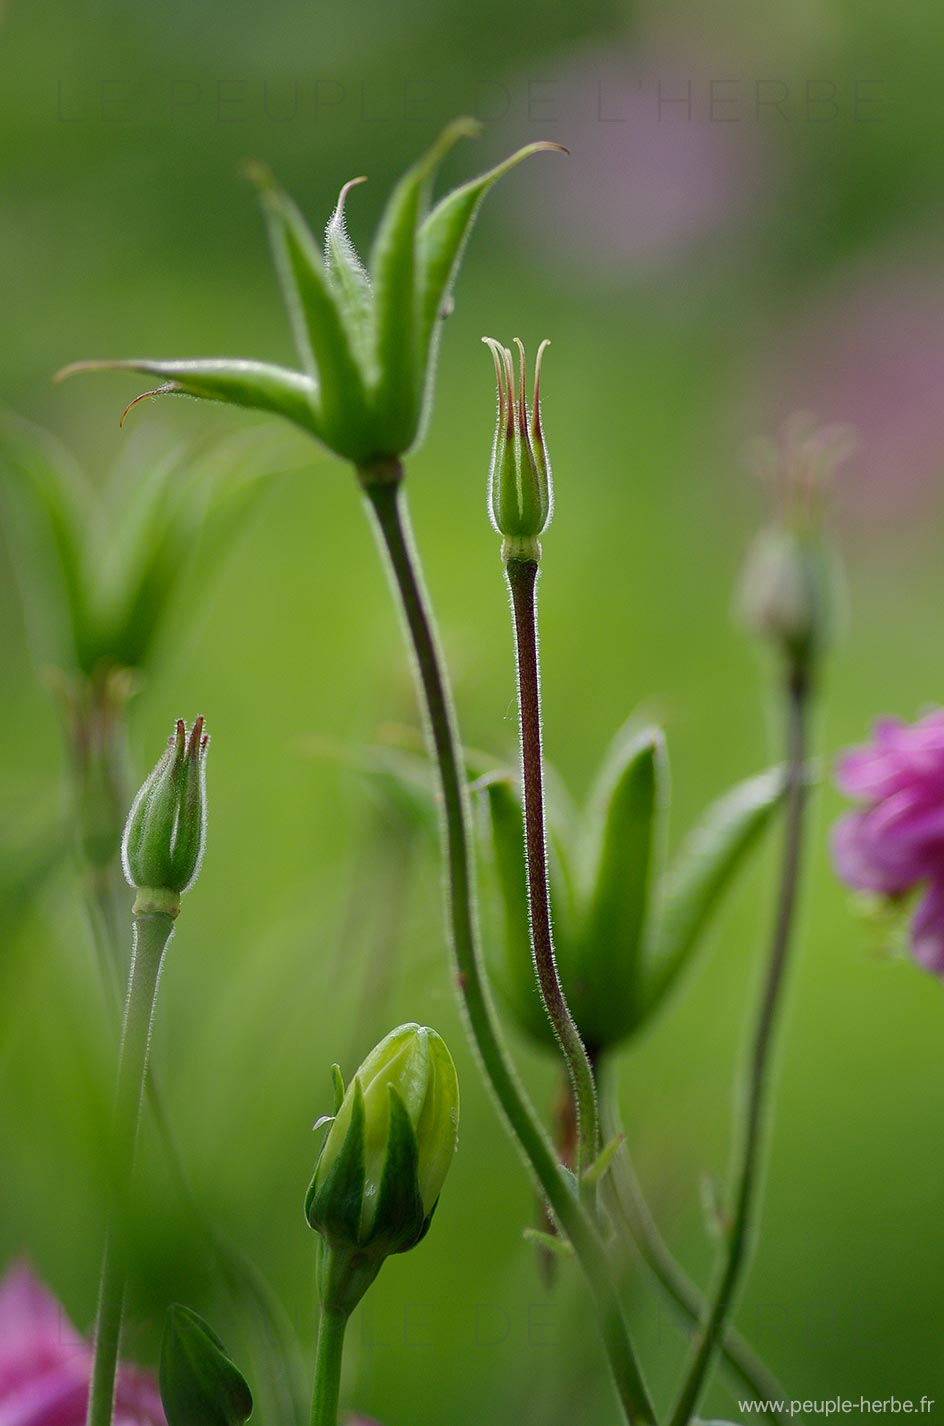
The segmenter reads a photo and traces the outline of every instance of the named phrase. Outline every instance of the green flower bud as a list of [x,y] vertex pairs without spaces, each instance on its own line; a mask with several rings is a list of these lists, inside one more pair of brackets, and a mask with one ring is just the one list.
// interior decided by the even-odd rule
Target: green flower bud
[[489,510],[494,529],[504,536],[503,559],[539,560],[541,551],[539,537],[550,521],[553,505],[551,471],[541,424],[540,403],[540,376],[543,353],[549,342],[542,341],[536,357],[532,408],[529,416],[526,389],[525,350],[519,339],[515,339],[519,354],[518,386],[511,351],[490,338],[482,338],[493,355],[498,391],[498,413],[489,478]]
[[169,1308],[162,1342],[159,1381],[162,1402],[169,1426],[242,1426],[252,1414],[253,1400],[248,1386],[218,1338],[201,1318],[189,1308],[176,1305]]
[[324,1144],[306,1200],[307,1221],[346,1262],[353,1258],[365,1268],[363,1285],[355,1295],[360,1295],[386,1256],[412,1249],[426,1234],[457,1145],[459,1101],[456,1071],[445,1043],[434,1030],[408,1023],[389,1033],[366,1058],[344,1095]]
[[122,861],[126,879],[138,892],[134,908],[135,914],[162,912],[176,917],[180,896],[190,888],[197,876],[204,852],[206,824],[205,762],[208,737],[203,734],[204,718],[198,717],[188,737],[183,719],[177,721],[175,734],[169,739],[167,750],[137,794],[126,824],[122,844]]

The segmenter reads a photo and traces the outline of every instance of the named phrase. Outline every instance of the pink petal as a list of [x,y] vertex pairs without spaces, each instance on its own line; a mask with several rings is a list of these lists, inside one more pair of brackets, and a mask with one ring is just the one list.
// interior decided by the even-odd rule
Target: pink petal
[[872,835],[871,811],[857,811],[845,815],[834,825],[831,842],[833,857],[837,872],[841,879],[854,889],[874,892],[888,896],[900,895],[915,881],[910,865],[901,866],[888,853],[888,849]]
[[45,1288],[25,1261],[17,1261],[0,1282],[0,1405],[5,1405],[9,1395],[44,1371],[75,1362],[88,1366],[91,1354],[87,1345],[72,1326],[59,1303]]
[[911,932],[913,954],[918,963],[931,972],[944,978],[944,881],[939,880],[931,884],[918,906],[912,924]]

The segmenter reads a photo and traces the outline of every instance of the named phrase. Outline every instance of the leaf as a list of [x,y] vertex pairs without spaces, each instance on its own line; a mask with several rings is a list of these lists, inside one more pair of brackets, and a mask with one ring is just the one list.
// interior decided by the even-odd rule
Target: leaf
[[164,382],[159,388],[142,394],[127,406],[121,420],[137,402],[156,395],[184,395],[279,414],[300,426],[318,439],[322,439],[322,423],[318,407],[318,388],[313,379],[302,374],[276,365],[241,359],[210,358],[189,360],[155,360],[145,359],[81,361],[67,366],[57,373],[56,380],[62,380],[79,373],[104,370],[132,371],[157,377]]
[[472,119],[458,119],[448,126],[429,150],[399,181],[386,205],[371,254],[369,266],[374,287],[376,330],[377,409],[386,449],[378,454],[399,454],[409,448],[415,436],[420,409],[423,365],[420,337],[420,302],[417,271],[419,225],[425,215],[430,185],[439,165],[460,137],[479,133],[480,126]]
[[325,265],[328,277],[337,295],[339,308],[360,366],[369,384],[377,377],[375,369],[373,296],[369,276],[347,232],[344,214],[345,200],[351,188],[367,180],[362,177],[350,180],[342,189],[335,209],[325,231]]
[[584,1183],[590,1185],[598,1183],[603,1177],[611,1166],[616,1155],[625,1141],[625,1135],[621,1132],[606,1144],[596,1159],[587,1167],[582,1176]]
[[691,832],[665,882],[659,923],[646,952],[644,974],[644,1014],[648,1015],[663,1000],[692,955],[722,895],[769,824],[773,814],[784,797],[785,785],[783,769],[775,768],[739,784],[709,808],[696,828]]
[[252,1395],[244,1378],[227,1353],[221,1341],[194,1311],[181,1305],[173,1305],[168,1312],[163,1336],[159,1374],[160,1391],[168,1426],[242,1426],[251,1416],[253,1408]]
[[95,495],[65,450],[44,433],[7,411],[0,409],[0,487],[9,524],[10,548],[24,592],[24,601],[31,635],[35,637],[38,656],[64,668],[85,664],[87,651],[94,644],[93,619],[89,603],[82,534],[85,513],[96,506]]
[[420,318],[419,355],[421,366],[429,366],[430,349],[439,317],[447,300],[459,263],[464,244],[482,201],[494,184],[526,158],[538,152],[549,151],[568,152],[561,145],[542,140],[525,146],[491,169],[447,194],[424,220],[419,233],[419,270]]
[[531,1227],[526,1227],[522,1233],[524,1239],[561,1258],[570,1259],[574,1257],[574,1249],[568,1240],[557,1235]]
[[530,922],[525,852],[523,808],[517,790],[510,779],[493,778],[486,783],[484,791],[488,812],[490,862],[499,910],[500,930],[498,935],[490,937],[487,946],[494,976],[522,1029],[542,1043],[550,1046],[556,1042],[537,986],[530,944]]
[[[497,772],[480,776],[474,784],[484,799],[488,819],[480,820],[479,844],[483,854],[485,879],[494,893],[496,928],[485,944],[491,974],[522,1030],[546,1048],[559,1055],[559,1045],[549,1021],[537,984],[531,947],[523,810],[517,780],[509,773]],[[575,963],[573,897],[564,826],[561,806],[566,800],[551,771],[546,776],[546,802],[549,816],[548,861],[556,960],[565,992],[569,998],[573,984]]]
[[342,315],[337,289],[328,277],[320,250],[299,209],[260,165],[252,165],[249,173],[258,188],[267,217],[277,269],[303,365],[318,385],[323,438],[338,453],[352,460],[365,459],[376,453],[367,423],[365,373],[355,357],[350,334]]
[[639,732],[625,730],[617,737],[594,800],[603,820],[595,834],[597,844],[579,949],[580,977],[572,1007],[584,1037],[592,1047],[611,1046],[632,1031],[639,1017],[641,960],[668,795],[668,772],[663,735],[656,727]]

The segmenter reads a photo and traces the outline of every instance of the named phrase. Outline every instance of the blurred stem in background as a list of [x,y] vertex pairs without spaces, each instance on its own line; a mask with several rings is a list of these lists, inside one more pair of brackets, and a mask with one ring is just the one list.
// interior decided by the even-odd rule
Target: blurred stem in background
[[125,1300],[128,1258],[125,1235],[157,992],[165,951],[172,938],[182,896],[195,882],[202,861],[206,830],[205,767],[207,743],[202,716],[196,720],[188,737],[183,720],[177,720],[175,732],[162,756],[138,792],[125,825],[121,850],[124,875],[137,892],[132,909],[132,952],[118,1063],[116,1095],[108,1162],[109,1204],[94,1340],[86,1426],[111,1426]]
[[122,1218],[128,1199],[134,1164],[152,1023],[163,956],[173,933],[173,917],[163,911],[134,916],[132,961],[122,1036],[110,1156],[111,1202],[102,1263],[87,1418],[88,1426],[110,1426],[123,1321],[127,1270],[127,1251],[122,1239]]
[[[688,1277],[662,1236],[650,1210],[622,1129],[613,1076],[609,1072],[608,1058],[602,1057],[597,1063],[597,1080],[600,1098],[602,1132],[606,1142],[620,1140],[620,1148],[603,1180],[605,1206],[624,1235],[624,1241],[634,1243],[640,1257],[676,1308],[680,1318],[690,1330],[696,1329],[706,1310],[706,1302],[701,1291]],[[753,1399],[771,1404],[768,1419],[786,1424],[790,1419],[787,1413],[776,1410],[774,1404],[784,1399],[783,1389],[764,1363],[734,1328],[726,1324],[719,1347],[722,1361],[731,1377],[749,1391]]]
[[810,706],[819,661],[833,631],[833,591],[836,557],[822,529],[823,491],[838,466],[853,453],[857,440],[848,426],[821,425],[801,411],[785,421],[778,442],[761,442],[755,453],[759,471],[772,488],[775,515],[750,548],[740,591],[740,611],[747,626],[775,650],[786,745],[787,799],[781,872],[767,962],[744,1083],[743,1122],[732,1169],[730,1215],[725,1234],[726,1248],[669,1426],[684,1426],[695,1413],[751,1252],[756,1197],[769,1110],[772,1065],[798,896],[808,783],[806,763]]
[[447,680],[422,582],[401,484],[403,470],[398,461],[362,474],[362,484],[377,527],[414,654],[421,695],[441,781],[449,895],[449,916],[457,982],[470,1029],[490,1083],[508,1121],[584,1270],[595,1301],[601,1331],[625,1417],[634,1426],[655,1422],[655,1415],[627,1330],[603,1243],[575,1193],[571,1176],[559,1165],[545,1133],[524,1094],[502,1041],[480,961],[476,930],[466,783]]
[[769,955],[761,995],[746,1082],[745,1117],[732,1175],[733,1205],[730,1225],[726,1231],[726,1252],[696,1339],[694,1351],[671,1417],[671,1426],[685,1426],[694,1414],[721,1341],[751,1247],[756,1193],[768,1114],[772,1056],[775,1046],[799,883],[804,816],[807,798],[806,760],[807,724],[810,692],[808,670],[803,666],[790,666],[784,681],[788,785],[782,868]]

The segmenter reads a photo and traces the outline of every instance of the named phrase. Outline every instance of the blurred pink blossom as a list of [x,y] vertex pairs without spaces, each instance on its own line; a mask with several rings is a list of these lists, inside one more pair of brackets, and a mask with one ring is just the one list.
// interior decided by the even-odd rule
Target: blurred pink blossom
[[855,479],[847,488],[848,518],[881,523],[913,520],[917,511],[944,491],[944,407],[940,395],[944,372],[944,285],[939,264],[911,252],[889,260],[870,260],[850,267],[772,339],[775,355],[765,374],[764,408],[782,411],[812,404],[832,419],[853,424],[861,438]]
[[836,773],[839,788],[865,805],[841,818],[833,832],[833,852],[839,876],[852,887],[894,899],[919,886],[923,892],[910,928],[914,958],[927,969],[944,977],[944,709],[935,709],[912,725],[886,717],[876,723],[873,743],[848,751],[838,762]]
[[[25,1261],[15,1263],[0,1282],[0,1426],[84,1426],[92,1357],[90,1344],[76,1332],[59,1303],[45,1288]],[[119,1371],[114,1426],[166,1426],[158,1389],[153,1376],[125,1365]]]
[[746,113],[744,91],[734,81],[720,91],[705,58],[670,44],[645,47],[593,47],[569,58],[564,68],[529,86],[532,121],[571,149],[571,160],[524,169],[509,201],[516,205],[516,227],[527,235],[529,251],[548,252],[569,263],[578,281],[634,278],[662,271],[670,274],[681,264],[700,254],[706,242],[728,236],[764,209],[770,192],[777,190],[774,158],[766,131]]

